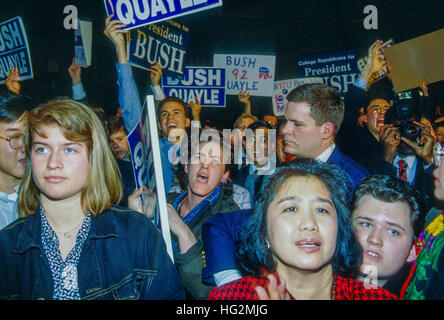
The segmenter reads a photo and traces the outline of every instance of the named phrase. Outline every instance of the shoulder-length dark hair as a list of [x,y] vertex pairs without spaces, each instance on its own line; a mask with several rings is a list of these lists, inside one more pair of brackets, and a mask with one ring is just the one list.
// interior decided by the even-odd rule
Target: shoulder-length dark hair
[[275,264],[271,250],[266,248],[267,222],[267,214],[268,208],[282,185],[288,178],[296,176],[302,177],[313,176],[323,182],[329,191],[337,212],[338,222],[338,231],[335,251],[332,263],[334,274],[346,277],[354,277],[357,273],[361,260],[361,249],[354,235],[349,209],[347,205],[351,195],[352,186],[351,181],[347,174],[334,164],[322,163],[318,161],[309,159],[298,159],[290,163],[285,164],[277,168],[274,174],[264,177],[258,196],[252,216],[243,227],[237,249],[242,268],[247,272],[260,276],[264,268],[269,272],[275,271]]

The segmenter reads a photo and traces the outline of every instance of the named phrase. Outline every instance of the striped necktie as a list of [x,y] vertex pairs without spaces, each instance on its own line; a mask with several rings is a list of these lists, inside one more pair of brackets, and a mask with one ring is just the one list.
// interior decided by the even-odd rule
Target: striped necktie
[[397,162],[398,166],[398,177],[403,180],[407,181],[407,169],[408,165],[404,160],[400,160]]

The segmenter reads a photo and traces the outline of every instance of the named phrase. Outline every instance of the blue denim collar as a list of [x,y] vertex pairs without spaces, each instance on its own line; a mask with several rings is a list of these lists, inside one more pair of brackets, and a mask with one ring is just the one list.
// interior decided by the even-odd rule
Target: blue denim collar
[[[41,226],[40,217],[38,212],[39,208],[36,211],[25,219],[20,219],[15,222],[24,224],[22,229],[18,234],[15,248],[15,252],[22,253],[33,247],[41,248],[40,234]],[[96,217],[93,217],[91,223],[91,230],[86,241],[111,237],[118,237],[117,227],[117,223],[114,216],[106,213],[111,210],[116,211],[122,210],[114,206],[110,209],[100,214]]]

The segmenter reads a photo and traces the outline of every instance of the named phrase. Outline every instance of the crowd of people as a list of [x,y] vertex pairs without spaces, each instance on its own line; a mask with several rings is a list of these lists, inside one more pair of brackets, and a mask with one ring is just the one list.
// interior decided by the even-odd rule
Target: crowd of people
[[[73,61],[68,70],[72,83],[72,98],[62,97],[37,105],[32,98],[22,93],[17,70],[12,69],[0,93],[0,270],[0,299],[39,299],[72,300],[94,299],[241,300],[353,300],[444,299],[444,212],[441,208],[444,194],[444,121],[425,84],[413,90],[403,99],[392,89],[390,74],[375,82],[375,77],[385,65],[380,40],[370,46],[366,65],[344,97],[334,88],[324,84],[304,84],[288,92],[284,118],[269,114],[260,118],[253,113],[254,107],[249,92],[239,91],[238,100],[243,111],[230,128],[218,128],[215,124],[200,122],[202,107],[198,99],[191,103],[164,94],[161,85],[162,69],[156,62],[149,71],[157,118],[162,172],[172,250],[171,257],[160,228],[152,221],[156,211],[156,198],[146,185],[136,189],[131,152],[127,136],[138,124],[143,108],[126,50],[126,33],[121,22],[109,16],[105,22],[104,34],[115,48],[119,111],[109,116],[103,109],[90,106],[81,77],[81,68]],[[192,130],[199,132],[198,141],[193,141]]]

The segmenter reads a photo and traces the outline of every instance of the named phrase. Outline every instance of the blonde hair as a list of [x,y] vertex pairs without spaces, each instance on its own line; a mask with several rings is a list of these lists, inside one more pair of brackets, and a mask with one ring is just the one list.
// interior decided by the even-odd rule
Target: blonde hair
[[[122,196],[122,185],[120,172],[112,152],[109,146],[105,130],[99,118],[90,108],[83,104],[68,98],[57,98],[39,106],[28,114],[28,126],[25,136],[25,151],[27,159],[30,159],[33,133],[44,137],[42,128],[49,125],[55,124],[60,127],[66,139],[77,142],[82,142],[86,144],[89,158],[89,167],[87,179],[81,195],[81,202],[82,208],[85,212],[89,211],[92,215],[97,215],[108,209],[114,204],[119,202]],[[23,179],[20,186],[18,208],[20,215],[24,217],[31,215],[36,211],[40,200],[40,191],[37,187],[32,177],[31,161],[28,161]]]

